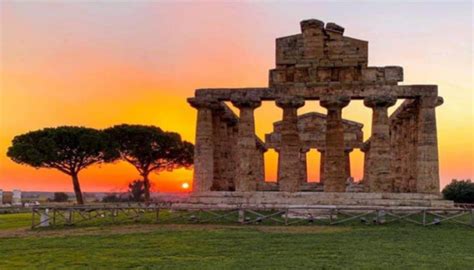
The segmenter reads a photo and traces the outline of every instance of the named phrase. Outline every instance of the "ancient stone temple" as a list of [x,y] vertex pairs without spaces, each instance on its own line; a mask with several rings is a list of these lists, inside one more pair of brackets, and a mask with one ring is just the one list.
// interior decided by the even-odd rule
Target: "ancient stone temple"
[[[303,203],[325,203],[325,198],[334,203],[335,198],[355,198],[371,200],[392,194],[389,198],[403,198],[398,194],[412,193],[409,198],[438,199],[439,179],[436,117],[435,108],[443,103],[436,85],[399,85],[403,80],[403,68],[398,66],[368,67],[368,42],[350,37],[344,36],[344,28],[334,23],[326,23],[312,19],[301,22],[301,33],[276,39],[276,68],[269,70],[269,87],[247,88],[197,89],[194,97],[187,100],[197,111],[197,119],[193,192],[195,198],[214,196],[221,198],[255,198],[255,201],[262,202],[269,198],[280,198],[284,195],[288,203],[299,203],[298,198],[304,198]],[[272,102],[283,111],[281,121],[274,123],[274,131],[266,136],[263,143],[255,134],[255,112],[263,102]],[[363,143],[362,124],[342,119],[342,111],[352,100],[363,100],[364,105],[372,112],[371,137]],[[358,147],[365,153],[364,173],[359,196],[349,190],[350,166],[349,152]],[[316,184],[306,182],[306,152],[310,149],[316,149],[321,152],[321,181]],[[278,152],[278,178],[276,183],[265,183],[263,154],[270,147]],[[316,100],[327,110],[326,114],[310,113],[298,116],[298,109],[310,100]],[[397,100],[404,100],[392,115],[388,116],[388,108],[395,105]],[[229,102],[239,110],[237,117],[225,103]]]

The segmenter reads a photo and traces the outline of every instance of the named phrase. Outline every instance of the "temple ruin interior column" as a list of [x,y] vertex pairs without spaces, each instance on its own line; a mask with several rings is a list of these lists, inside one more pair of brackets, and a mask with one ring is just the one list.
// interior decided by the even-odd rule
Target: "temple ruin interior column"
[[265,181],[265,166],[264,155],[267,150],[264,145],[263,142],[259,142],[257,143],[256,156],[257,154],[256,159],[257,175],[256,179],[257,183],[264,183]]
[[300,149],[300,172],[300,178],[301,176],[299,183],[300,185],[308,182],[307,171],[307,154],[311,148],[303,147],[301,148]]
[[214,177],[214,147],[213,118],[212,107],[218,105],[217,102],[204,99],[192,98],[187,99],[191,106],[192,106],[198,110],[197,118],[194,163],[194,170],[193,191],[200,192],[210,191]]
[[285,97],[276,99],[276,105],[283,109],[282,125],[281,130],[281,140],[279,158],[279,176],[278,181],[280,190],[283,191],[293,192],[298,191],[302,173],[301,169],[300,156],[299,152],[301,147],[299,136],[297,123],[298,123],[297,109],[304,105],[304,99],[295,97],[289,98],[283,98]]
[[320,168],[320,183],[323,184],[324,182],[324,173],[325,155],[325,150],[323,149],[317,149],[317,150],[320,154],[320,165],[319,170]]
[[327,96],[320,99],[320,105],[327,109],[326,134],[326,141],[324,171],[324,175],[325,179],[324,184],[324,192],[345,192],[346,183],[345,174],[344,143],[344,131],[342,123],[342,109],[349,104],[351,98],[344,96]]
[[223,106],[221,106],[212,110],[213,132],[213,158],[214,162],[213,167],[213,179],[211,187],[211,191],[220,190],[226,190],[227,181],[225,180],[224,176],[226,168],[226,163],[225,158],[227,149],[226,145],[225,145],[228,139],[227,136],[227,124],[221,118],[224,112]]
[[221,148],[223,152],[222,154],[223,162],[223,170],[221,174],[224,182],[223,191],[235,191],[235,185],[234,183],[235,179],[235,173],[236,147],[238,131],[237,125],[238,121],[233,113],[229,110],[222,116],[222,120],[226,125],[225,131],[228,133],[223,136],[224,143],[224,147]]
[[402,169],[401,162],[403,153],[401,149],[403,143],[401,138],[401,134],[400,130],[402,121],[397,118],[391,121],[390,128],[390,133],[391,155],[391,161],[390,161],[392,177],[393,188],[393,192],[403,192],[403,179],[401,171]]
[[354,150],[351,148],[347,148],[344,150],[345,160],[345,170],[346,180],[351,177],[351,170],[350,157],[350,153]]
[[370,141],[365,141],[367,142],[363,143],[360,149],[364,154],[363,174],[363,182],[365,187],[364,189],[365,191],[369,191],[368,185],[369,181],[370,183],[368,170],[369,162],[369,157],[370,145]]
[[256,191],[257,183],[257,179],[259,172],[257,157],[256,152],[256,144],[254,110],[261,105],[261,101],[257,99],[253,99],[249,97],[235,97],[231,99],[232,104],[240,110],[238,127],[237,150],[237,168],[235,186],[236,191]]
[[440,97],[435,96],[431,97],[425,97],[419,98],[417,103],[418,107],[417,116],[417,132],[416,136],[417,140],[416,155],[417,162],[416,173],[416,189],[418,193],[439,193],[439,171],[437,137],[436,115],[435,108],[443,103],[443,99]]
[[370,144],[369,161],[368,171],[369,177],[369,183],[367,183],[371,192],[392,192],[392,183],[390,165],[391,156],[390,149],[390,130],[388,114],[388,107],[393,106],[396,102],[396,98],[388,95],[381,95],[379,96],[369,96],[364,99],[364,105],[371,108],[373,112],[372,117],[372,132]]

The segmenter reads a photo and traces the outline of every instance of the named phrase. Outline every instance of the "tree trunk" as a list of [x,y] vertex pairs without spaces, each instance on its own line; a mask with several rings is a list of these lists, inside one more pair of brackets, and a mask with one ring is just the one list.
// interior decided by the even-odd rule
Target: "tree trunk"
[[77,173],[74,173],[70,176],[72,176],[74,190],[77,202],[77,204],[82,205],[84,204],[83,198],[79,182],[78,175]]
[[145,192],[144,197],[145,203],[147,203],[148,204],[150,200],[150,183],[148,177],[148,173],[144,173],[143,176],[144,186]]

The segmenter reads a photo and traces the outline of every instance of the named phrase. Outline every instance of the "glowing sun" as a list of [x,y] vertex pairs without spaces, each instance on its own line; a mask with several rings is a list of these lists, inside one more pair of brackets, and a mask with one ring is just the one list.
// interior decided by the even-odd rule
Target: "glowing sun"
[[189,188],[189,184],[187,183],[182,183],[181,188],[184,189],[188,189]]

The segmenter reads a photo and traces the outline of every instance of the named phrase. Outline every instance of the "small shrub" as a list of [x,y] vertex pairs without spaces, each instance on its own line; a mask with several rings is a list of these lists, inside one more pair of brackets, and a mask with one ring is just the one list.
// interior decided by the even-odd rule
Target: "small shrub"
[[53,201],[56,202],[67,202],[69,198],[67,194],[63,192],[55,192],[54,194]]
[[474,183],[469,180],[459,180],[453,179],[452,182],[445,187],[442,192],[445,199],[452,200],[457,203],[474,203]]
[[110,194],[103,197],[102,202],[106,203],[110,203],[125,202],[127,201],[127,199],[122,197],[122,196],[115,194]]
[[142,202],[144,201],[145,193],[145,185],[144,181],[140,180],[135,180],[128,184],[128,186],[129,200],[133,202]]

